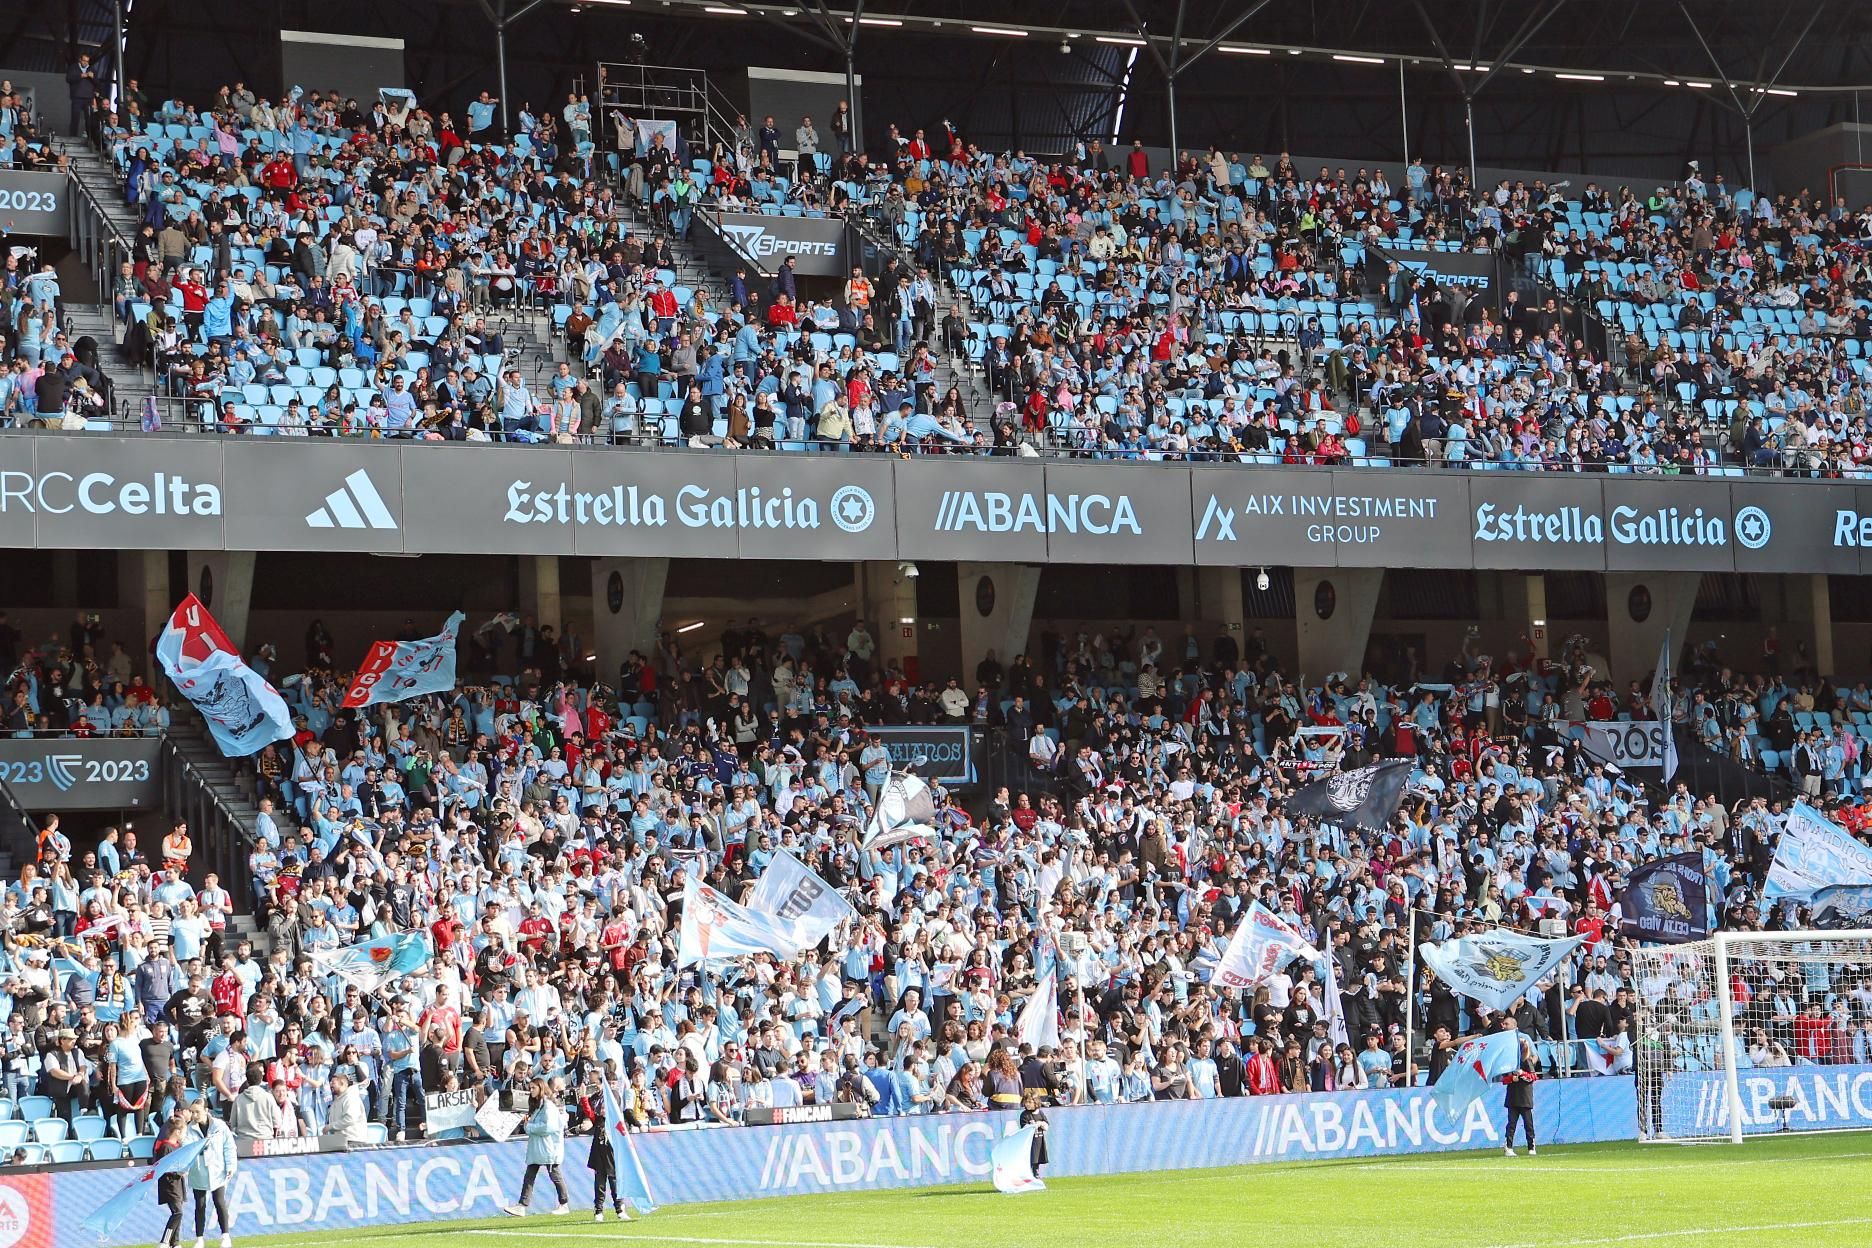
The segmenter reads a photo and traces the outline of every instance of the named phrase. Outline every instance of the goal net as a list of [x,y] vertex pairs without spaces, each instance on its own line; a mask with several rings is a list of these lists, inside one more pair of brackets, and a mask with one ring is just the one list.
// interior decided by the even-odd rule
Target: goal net
[[1872,931],[1721,933],[1705,941],[1633,949],[1635,1038],[1632,1052],[1641,1139],[1677,1143],[1740,1141],[1748,1135],[1872,1128]]

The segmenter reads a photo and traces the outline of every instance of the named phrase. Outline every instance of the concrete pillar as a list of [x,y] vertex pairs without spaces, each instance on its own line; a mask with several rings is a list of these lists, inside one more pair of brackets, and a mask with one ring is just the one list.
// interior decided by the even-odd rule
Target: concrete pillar
[[[1544,572],[1520,575],[1521,586],[1518,602],[1532,647],[1531,659],[1542,660],[1548,658],[1551,641],[1548,622],[1547,598]],[[1516,622],[1512,619],[1508,621],[1511,626]]]
[[140,631],[136,639],[125,639],[125,648],[137,669],[148,678],[154,674],[150,659],[150,648],[174,608],[169,580],[169,552],[158,550],[120,551],[118,560],[119,602],[123,608],[135,612]]
[[523,614],[531,614],[539,628],[551,627],[557,637],[564,632],[563,610],[559,569],[559,557],[555,555],[520,556],[519,571],[521,609]]
[[[1205,567],[1194,571],[1196,608],[1182,617],[1186,620],[1197,619],[1217,624],[1231,636],[1239,649],[1245,641],[1245,616],[1242,578],[1244,569],[1236,567]],[[1183,586],[1179,578],[1179,590]]]
[[911,679],[918,679],[918,616],[915,577],[906,576],[900,569],[905,566],[896,561],[868,561],[854,566],[854,577],[859,589],[860,615],[877,645],[877,659],[883,664],[900,663]]
[[1791,673],[1799,663],[1794,649],[1797,642],[1805,640],[1808,644],[1808,664],[1820,677],[1836,677],[1833,626],[1831,615],[1829,578],[1824,574],[1791,575],[1781,578],[1784,582],[1788,628],[1780,639],[1783,647],[1781,658],[1782,671]]
[[1178,604],[1177,619],[1187,624],[1193,624],[1212,617],[1206,595],[1198,589],[1202,570],[1188,566],[1180,566],[1175,570]]
[[1362,674],[1372,625],[1382,584],[1383,569],[1294,569],[1298,673],[1308,685],[1320,683],[1329,673],[1344,672],[1354,681]]
[[[255,553],[240,551],[190,551],[187,557],[188,579],[187,591],[192,592],[202,601],[228,638],[244,654],[248,646],[247,629],[252,597]],[[165,619],[174,604],[168,604],[164,609]]]
[[1016,655],[1027,652],[1041,568],[1035,564],[957,563],[960,609],[961,677],[965,685],[971,682],[976,668],[991,649],[1005,669]]
[[1607,633],[1605,654],[1611,669],[1611,679],[1622,688],[1628,681],[1644,679],[1656,666],[1659,651],[1667,632],[1671,639],[1673,671],[1679,670],[1702,574],[1694,572],[1606,573]]
[[668,558],[598,558],[591,561],[591,590],[593,634],[588,643],[597,656],[596,669],[600,682],[615,685],[622,664],[634,649],[648,658],[654,658],[669,566]]
[[78,602],[77,569],[78,552],[73,551],[54,551],[52,555],[52,592],[54,606],[69,608],[89,607],[97,605]]

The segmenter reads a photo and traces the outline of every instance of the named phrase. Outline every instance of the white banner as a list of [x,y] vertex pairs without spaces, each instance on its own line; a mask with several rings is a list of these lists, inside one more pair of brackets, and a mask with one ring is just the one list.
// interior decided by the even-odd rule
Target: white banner
[[454,1092],[431,1092],[426,1094],[426,1134],[431,1138],[443,1131],[468,1128],[477,1125],[476,1105],[473,1091],[463,1090]]
[[1803,802],[1795,802],[1788,813],[1763,890],[1764,902],[1787,896],[1803,900],[1824,887],[1872,884],[1872,850],[1852,836],[1848,831]]
[[1273,974],[1285,963],[1297,957],[1318,961],[1321,952],[1308,943],[1278,915],[1258,901],[1252,904],[1235,931],[1212,976],[1212,983],[1226,988],[1251,989]]
[[1663,767],[1665,751],[1665,724],[1658,720],[1632,722],[1585,722],[1575,725],[1580,729],[1582,749],[1592,757],[1623,769],[1638,767]]
[[857,919],[857,913],[842,896],[789,852],[780,850],[760,876],[748,905],[751,910],[773,916],[793,924],[805,946],[816,945],[843,922]]
[[526,1118],[525,1114],[499,1108],[499,1097],[489,1096],[474,1116],[474,1120],[491,1139],[497,1142],[503,1142],[510,1138]]

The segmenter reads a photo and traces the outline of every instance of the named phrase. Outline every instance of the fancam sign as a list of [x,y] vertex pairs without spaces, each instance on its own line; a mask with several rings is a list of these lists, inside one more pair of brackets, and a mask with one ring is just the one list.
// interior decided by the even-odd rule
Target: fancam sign
[[1872,483],[1249,466],[633,449],[502,446],[169,435],[130,437],[0,433],[0,547],[446,553],[850,560],[925,559],[1039,563],[1673,571],[1872,572]]

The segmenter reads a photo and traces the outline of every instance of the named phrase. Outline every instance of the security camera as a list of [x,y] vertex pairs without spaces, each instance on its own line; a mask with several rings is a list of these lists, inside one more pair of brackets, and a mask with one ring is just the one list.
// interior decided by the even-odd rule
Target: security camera
[[1063,55],[1070,55],[1071,51],[1070,43],[1063,38],[1059,45],[1059,52]]
[[1256,579],[1256,590],[1264,592],[1269,588],[1270,578],[1264,566],[1258,572]]
[[914,579],[920,576],[920,570],[914,562],[910,561],[899,562],[898,569],[901,576],[907,579]]

